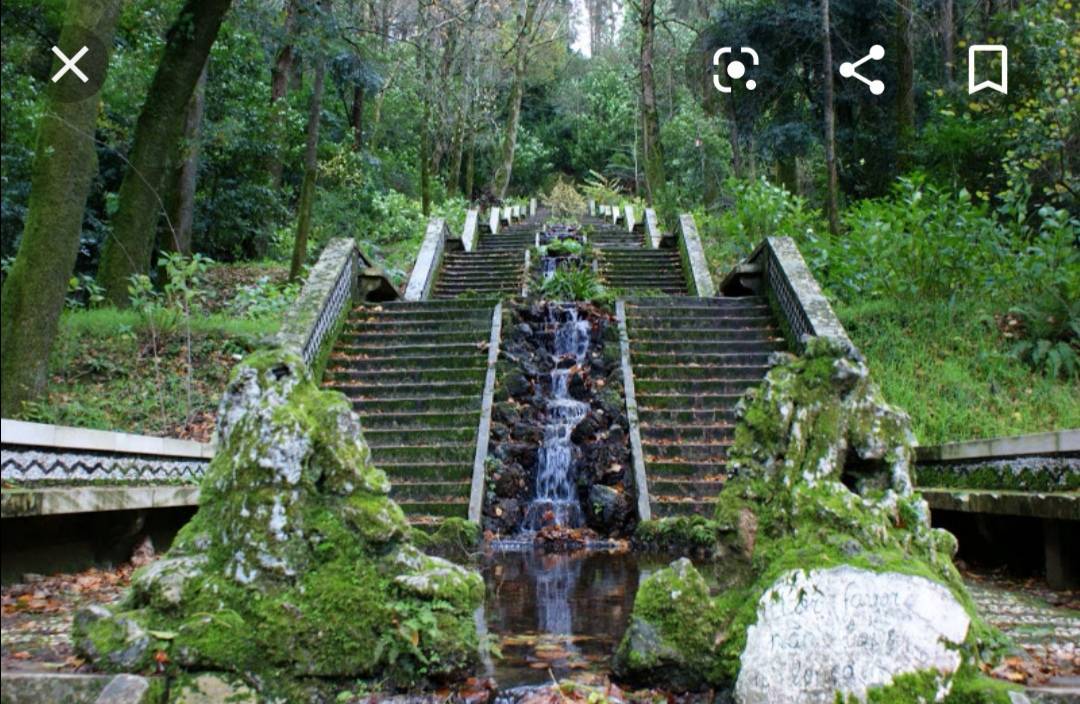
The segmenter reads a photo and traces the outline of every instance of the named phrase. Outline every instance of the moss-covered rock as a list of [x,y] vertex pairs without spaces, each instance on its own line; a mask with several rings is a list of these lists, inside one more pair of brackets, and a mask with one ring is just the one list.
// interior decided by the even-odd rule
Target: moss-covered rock
[[279,351],[256,354],[237,367],[222,402],[217,453],[203,482],[201,506],[165,558],[138,571],[120,610],[84,612],[76,620],[75,636],[78,649],[104,669],[141,671],[165,662],[176,673],[183,669],[256,674],[247,681],[263,682],[271,690],[303,677],[359,678],[381,676],[401,685],[453,675],[474,661],[477,638],[472,614],[483,598],[480,576],[440,558],[424,555],[409,543],[410,531],[401,509],[388,497],[389,483],[384,473],[373,466],[357,420],[344,395],[320,390],[299,358]]
[[[699,686],[733,686],[739,677],[750,627],[762,619],[771,597],[785,598],[784,585],[807,579],[811,571],[849,566],[851,580],[859,581],[859,574],[891,572],[925,579],[931,589],[941,587],[967,618],[963,634],[950,647],[960,653],[959,666],[940,673],[942,692],[1001,644],[1000,637],[981,622],[951,560],[957,544],[949,533],[930,527],[928,506],[912,489],[911,475],[914,441],[907,416],[885,402],[858,354],[828,338],[813,338],[799,359],[786,354],[758,387],[744,397],[729,459],[734,475],[719,496],[713,528],[718,536],[715,552],[726,564],[717,572],[736,577],[694,616],[681,622],[678,639],[664,641],[680,654],[667,660],[688,663],[701,656],[699,644],[710,644],[706,662],[698,662],[694,673],[679,671],[679,683],[699,675]],[[849,694],[842,677],[824,682],[814,674],[792,698],[754,699],[743,686],[738,691],[739,701],[832,701],[833,693]],[[654,597],[645,584],[635,601],[634,619],[647,622],[662,634],[666,625],[649,601]],[[802,651],[799,639],[793,649],[777,649],[775,657],[794,662],[812,662],[819,654]],[[623,675],[634,678],[649,672],[645,659],[622,658]],[[839,634],[859,625],[831,611],[822,617]],[[621,644],[621,651],[629,651],[632,632]],[[812,603],[795,595],[794,604]]]

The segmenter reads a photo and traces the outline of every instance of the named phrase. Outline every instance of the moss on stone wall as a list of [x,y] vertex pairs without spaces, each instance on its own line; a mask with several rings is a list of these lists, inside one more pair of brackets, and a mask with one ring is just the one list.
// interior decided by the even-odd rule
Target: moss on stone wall
[[[907,416],[885,403],[860,358],[837,341],[812,337],[800,359],[787,355],[743,401],[729,461],[735,475],[720,494],[713,522],[685,527],[694,542],[713,530],[717,538],[714,552],[723,563],[718,572],[733,576],[732,582],[712,600],[690,599],[699,615],[682,621],[677,637],[658,640],[660,650],[652,652],[640,632],[666,633],[667,623],[650,605],[651,594],[676,578],[693,583],[692,567],[681,561],[648,577],[640,587],[630,628],[616,659],[616,671],[627,680],[656,682],[657,676],[687,688],[731,686],[737,678],[749,628],[757,619],[760,599],[780,577],[788,572],[849,565],[877,572],[892,572],[920,576],[945,585],[973,620],[961,649],[964,664],[976,663],[992,657],[1003,645],[1003,638],[981,621],[951,560],[957,546],[952,534],[930,527],[928,506],[913,490],[910,477],[914,443]],[[646,539],[678,531],[676,526],[645,526]],[[688,592],[676,588],[668,597],[676,610]],[[959,684],[974,670],[966,668],[953,679]]]
[[174,675],[187,669],[238,672],[272,693],[295,689],[303,678],[385,678],[393,685],[410,685],[457,674],[475,661],[477,641],[472,613],[481,602],[483,589],[479,575],[444,560],[423,554],[409,543],[411,533],[401,510],[389,497],[386,474],[374,467],[348,400],[339,393],[320,390],[298,356],[274,351],[256,354],[237,367],[223,400],[219,425],[219,448],[202,485],[202,505],[165,557],[134,574],[131,590],[117,611],[91,610],[78,615],[75,632],[77,648],[104,669],[140,672],[165,664]]

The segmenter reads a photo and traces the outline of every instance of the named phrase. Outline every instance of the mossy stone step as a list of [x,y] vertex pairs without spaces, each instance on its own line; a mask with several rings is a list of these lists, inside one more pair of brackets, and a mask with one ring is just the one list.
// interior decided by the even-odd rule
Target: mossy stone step
[[698,354],[713,354],[727,352],[740,352],[759,353],[783,350],[785,346],[782,338],[767,336],[742,340],[729,339],[721,340],[672,340],[669,332],[664,339],[637,339],[631,338],[631,349],[646,352],[664,353],[669,355],[681,353]]
[[380,399],[349,397],[354,409],[362,415],[372,413],[402,413],[411,411],[422,412],[480,410],[481,396],[479,392],[465,396],[419,397],[397,397],[389,399],[384,398]]
[[650,380],[654,379],[727,378],[755,379],[760,382],[770,368],[768,364],[756,365],[686,364],[673,363],[660,365],[648,364],[634,364],[633,369],[635,379]]
[[477,423],[473,423],[471,428],[467,425],[455,427],[378,428],[364,428],[363,433],[365,438],[371,445],[427,445],[447,443],[461,443],[474,444],[477,431]]
[[359,320],[348,320],[344,329],[347,332],[383,332],[387,333],[437,331],[471,331],[481,335],[490,331],[490,315],[479,315],[472,318],[459,318],[446,316],[439,319],[407,320],[381,320],[377,321]]
[[437,430],[443,428],[472,428],[473,433],[479,420],[476,412],[453,413],[425,412],[387,413],[368,412],[360,414],[361,426],[365,434],[373,430],[416,430],[420,431]]
[[428,461],[471,462],[475,452],[475,442],[461,442],[431,443],[424,445],[384,445],[378,444],[372,439],[368,443],[372,453],[373,462],[378,466],[382,462],[423,462]]
[[[781,339],[780,330],[770,324],[746,323],[741,321],[738,326],[728,327],[713,326],[712,321],[704,322],[701,326],[676,329],[680,342],[713,340],[717,342],[742,341],[752,340],[770,341]],[[630,330],[631,341],[637,339],[645,342],[657,339],[669,339],[674,332],[669,328],[645,328],[633,326]]]
[[453,303],[425,300],[421,301],[394,301],[376,305],[366,304],[355,307],[353,311],[376,311],[382,314],[388,314],[414,312],[425,312],[438,311],[442,312],[453,309],[460,309],[465,310],[479,308],[487,308],[490,315],[492,308],[486,304],[478,303],[472,306]]
[[485,367],[477,365],[471,369],[437,367],[431,368],[418,367],[413,369],[394,369],[358,370],[350,368],[331,368],[326,371],[327,380],[346,381],[361,384],[371,383],[382,384],[460,381],[464,382],[469,381],[479,386],[484,382]]
[[763,297],[758,296],[705,298],[688,296],[674,302],[679,304],[677,308],[672,308],[672,301],[668,299],[647,297],[631,299],[627,301],[628,315],[639,310],[675,310],[682,312],[688,309],[717,309],[767,305],[767,300]]
[[341,339],[352,345],[358,346],[379,345],[397,345],[410,344],[414,342],[435,343],[480,343],[488,340],[490,336],[473,331],[458,332],[452,329],[436,330],[400,333],[375,332],[354,333],[346,331],[342,334]]
[[396,481],[458,481],[471,480],[472,470],[471,462],[467,463],[457,462],[387,462],[376,463],[377,467],[385,472],[392,483]]
[[436,501],[448,497],[469,497],[471,485],[470,481],[432,481],[430,482],[393,482],[391,487],[390,496],[395,500],[407,499],[421,501]]
[[654,366],[691,365],[733,365],[737,366],[756,365],[767,365],[771,354],[769,350],[753,351],[711,352],[679,351],[674,353],[662,351],[658,352],[641,351],[631,340],[631,359],[636,373],[637,365]]
[[677,460],[695,463],[714,463],[719,464],[725,462],[731,442],[695,442],[684,440],[673,442],[658,442],[654,440],[648,440],[642,439],[642,450],[645,456],[646,464],[660,460]]
[[635,386],[638,392],[644,394],[678,393],[689,396],[693,396],[701,394],[740,394],[751,388],[755,387],[761,383],[761,378],[740,379],[736,378],[703,378],[701,379],[639,379],[635,381]]
[[649,502],[653,518],[662,518],[678,516],[697,515],[712,517],[716,509],[715,501],[678,500],[664,501],[662,496],[659,500]]
[[468,496],[462,497],[445,497],[435,501],[429,501],[409,499],[396,500],[399,505],[407,515],[415,514],[447,518],[454,517],[467,518],[468,512]]
[[701,424],[680,423],[664,424],[647,424],[642,423],[640,427],[640,433],[643,443],[649,443],[657,441],[680,442],[730,442],[734,437],[734,425],[718,424],[709,425]]
[[680,407],[663,409],[640,407],[639,403],[639,415],[643,426],[650,425],[690,424],[695,425],[719,423],[726,424],[734,423],[736,419],[735,407],[707,409]]
[[334,380],[325,384],[330,388],[340,391],[353,398],[381,398],[392,399],[400,397],[427,396],[435,397],[467,395],[474,392],[478,394],[481,390],[479,383],[472,381],[432,381],[389,383],[362,383],[345,380]]
[[486,350],[481,348],[479,341],[464,343],[460,342],[432,344],[396,344],[392,343],[382,344],[367,343],[363,344],[339,343],[336,349],[341,353],[348,356],[373,358],[378,357],[394,357],[398,358],[415,357],[428,357],[438,354],[448,355],[461,353],[466,354],[475,354],[482,352],[486,356]]
[[719,480],[677,479],[663,478],[661,479],[650,479],[649,484],[650,496],[670,496],[704,498],[717,496],[722,490],[724,482]]
[[634,316],[628,319],[628,329],[659,329],[674,330],[690,328],[697,328],[704,324],[716,327],[738,327],[744,324],[774,324],[775,322],[768,309],[764,307],[760,309],[740,309],[736,310],[711,312],[707,315]]
[[650,409],[682,409],[686,408],[719,409],[734,408],[742,397],[743,393],[721,393],[699,394],[692,397],[681,393],[664,394],[660,393],[637,393],[637,400],[639,407]]
[[699,461],[687,459],[676,459],[660,458],[645,462],[647,475],[650,481],[655,478],[704,479],[726,474],[727,470],[726,461]]
[[464,354],[448,354],[444,356],[428,356],[418,355],[405,358],[381,356],[369,356],[362,358],[351,358],[343,354],[335,353],[330,356],[330,363],[335,367],[347,366],[351,369],[362,372],[385,370],[390,371],[405,371],[429,368],[450,368],[466,370],[486,367],[486,355],[479,354],[473,349]]

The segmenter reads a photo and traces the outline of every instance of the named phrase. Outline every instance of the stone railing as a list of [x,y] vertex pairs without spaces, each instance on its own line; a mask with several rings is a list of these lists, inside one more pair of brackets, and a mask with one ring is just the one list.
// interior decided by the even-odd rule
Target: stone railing
[[468,520],[481,523],[486,471],[485,463],[488,455],[497,366],[499,356],[502,324],[502,303],[498,302],[493,311],[484,386],[482,396],[481,412],[474,455],[468,514]]
[[382,270],[373,267],[351,238],[335,238],[330,241],[311,270],[296,302],[286,314],[281,327],[275,338],[275,343],[282,348],[300,355],[315,375],[319,376],[330,348],[353,304],[361,300],[391,300],[397,297],[397,292]]
[[434,216],[429,222],[424,238],[404,294],[404,299],[408,301],[417,301],[424,300],[429,298],[440,268],[445,250],[446,242],[450,235],[445,220]]
[[648,241],[651,247],[655,249],[661,246],[663,235],[659,227],[658,220],[655,210],[651,208],[646,208],[644,212],[645,224],[646,232],[648,236]]
[[793,239],[786,237],[769,237],[761,243],[747,259],[728,274],[721,285],[721,290],[727,293],[741,285],[745,277],[760,278],[767,296],[781,318],[785,333],[794,349],[801,352],[808,337],[818,336],[835,338],[853,351],[854,346],[808,267]]
[[478,227],[479,211],[476,209],[471,209],[467,212],[461,238],[462,246],[466,252],[470,252],[474,251],[478,242],[479,231]]
[[630,345],[626,320],[625,303],[621,299],[616,301],[616,318],[619,330],[621,369],[623,379],[625,403],[628,421],[634,481],[637,494],[637,509],[639,520],[644,521],[651,520],[651,509],[646,470],[644,463],[644,455],[640,433],[640,424],[630,352]]
[[688,287],[691,295],[702,297],[711,297],[715,295],[715,287],[708,266],[703,246],[692,215],[684,212],[679,219],[679,228],[677,242],[685,273]]

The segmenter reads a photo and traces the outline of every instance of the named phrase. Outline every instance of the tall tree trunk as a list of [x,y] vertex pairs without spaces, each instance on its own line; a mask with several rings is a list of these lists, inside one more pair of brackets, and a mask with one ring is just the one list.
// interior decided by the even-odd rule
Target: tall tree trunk
[[137,123],[128,167],[119,190],[117,211],[112,223],[112,231],[103,248],[98,275],[108,300],[119,307],[128,304],[127,287],[131,276],[149,271],[158,220],[163,204],[159,196],[170,154],[174,152],[182,130],[186,109],[231,0],[187,0],[169,31],[165,48]]
[[467,127],[466,150],[464,184],[463,194],[468,200],[472,201],[474,197],[475,189],[475,125],[470,121]]
[[[69,74],[46,88],[45,111],[39,119],[27,215],[15,262],[3,285],[0,306],[0,414],[8,418],[19,413],[25,403],[39,398],[47,382],[47,365],[77,255],[87,195],[98,168],[94,140],[99,107],[99,92],[74,102],[63,99],[75,77]],[[111,52],[121,0],[69,0],[64,16],[65,22],[57,45],[72,57],[81,45],[78,26],[89,28],[107,52]],[[107,56],[99,63],[101,72],[109,65]],[[60,63],[54,60],[51,75],[60,69]]]
[[641,5],[640,14],[641,37],[639,70],[641,79],[642,133],[642,144],[647,202],[651,207],[659,200],[665,184],[663,155],[659,134],[659,120],[657,111],[655,81],[653,68],[655,29],[655,0],[644,0]]
[[325,77],[325,59],[320,57],[315,60],[315,73],[313,90],[309,108],[304,159],[305,168],[298,207],[298,220],[288,280],[294,281],[299,277],[307,256],[307,244],[311,230],[318,170],[318,146]]
[[165,235],[162,239],[162,249],[181,253],[188,257],[191,253],[192,238],[201,128],[205,106],[205,89],[207,77],[207,68],[205,65],[186,111],[182,136],[169,179],[170,185],[166,192],[166,210],[167,218]]
[[350,122],[354,135],[353,146],[354,150],[358,152],[362,150],[363,146],[363,119],[364,97],[364,90],[363,86],[354,86],[350,118]]
[[457,195],[459,191],[460,179],[464,148],[463,140],[464,136],[464,127],[463,122],[465,118],[463,111],[459,110],[455,123],[453,135],[451,142],[451,156],[448,174],[447,185],[447,192],[451,195]]
[[913,15],[912,0],[897,0],[897,16],[896,39],[898,59],[897,108],[897,164],[899,172],[906,172],[910,167],[915,137],[914,54],[914,43],[912,35]]
[[297,17],[296,0],[287,0],[283,30],[285,38],[285,42],[278,52],[272,69],[270,91],[272,149],[268,164],[271,191],[276,192],[280,187],[283,171],[283,164],[279,153],[284,138],[285,126],[284,113],[287,105],[283,99],[287,96],[289,80],[295,59],[295,49],[292,43]]
[[942,0],[941,15],[942,44],[944,73],[947,86],[951,88],[954,84],[954,63],[956,38],[955,25],[954,0]]
[[831,45],[829,0],[820,0],[822,31],[824,88],[823,101],[824,131],[824,145],[827,174],[826,212],[830,230],[834,235],[839,233],[838,177],[836,157],[833,73],[832,44]]
[[520,21],[519,32],[515,46],[515,60],[511,90],[507,105],[508,116],[501,145],[499,162],[492,179],[492,188],[495,196],[500,199],[505,197],[511,179],[524,84],[524,76],[528,54],[531,47],[531,38],[533,31],[533,24],[538,5],[538,0],[526,0],[526,9],[524,17]]

